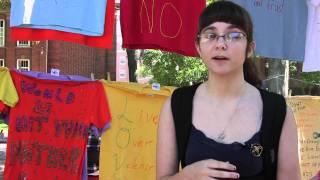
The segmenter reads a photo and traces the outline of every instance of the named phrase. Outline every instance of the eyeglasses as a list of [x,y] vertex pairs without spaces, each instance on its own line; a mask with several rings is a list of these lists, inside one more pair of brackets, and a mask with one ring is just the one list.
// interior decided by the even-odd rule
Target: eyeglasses
[[219,42],[220,37],[224,40],[225,43],[232,43],[240,41],[243,39],[246,39],[246,35],[244,33],[240,32],[230,32],[226,34],[221,36],[218,35],[214,33],[203,33],[198,35],[198,38],[200,38],[200,42],[206,43],[209,42]]

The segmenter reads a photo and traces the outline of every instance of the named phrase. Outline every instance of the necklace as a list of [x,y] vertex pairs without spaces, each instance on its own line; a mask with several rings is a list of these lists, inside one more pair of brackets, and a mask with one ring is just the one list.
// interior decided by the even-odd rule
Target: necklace
[[236,102],[235,108],[229,119],[223,129],[218,135],[218,137],[217,137],[219,141],[223,141],[225,139],[226,135],[226,129],[233,119],[233,118],[235,115],[239,107],[239,105],[243,97],[242,98],[241,94],[244,94],[245,89],[246,85],[246,82],[245,82],[242,87],[240,93],[240,95],[237,101]]

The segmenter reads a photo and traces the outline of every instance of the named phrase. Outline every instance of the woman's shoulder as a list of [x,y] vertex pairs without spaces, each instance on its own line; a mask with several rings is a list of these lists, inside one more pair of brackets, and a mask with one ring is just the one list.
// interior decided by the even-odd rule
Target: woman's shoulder
[[287,106],[286,101],[283,95],[282,95],[265,90],[261,89],[257,89],[260,91],[264,109],[265,112],[263,113],[270,114],[278,114],[276,115],[280,117],[280,119],[284,119],[285,116],[287,111]]
[[196,90],[199,86],[202,83],[198,83],[190,86],[183,86],[176,89],[174,91],[172,95],[173,96],[179,96],[190,95],[194,95],[194,94]]
[[270,101],[285,102],[285,99],[283,95],[268,91],[269,90],[260,89],[262,88],[257,88],[257,89],[260,93],[263,101]]

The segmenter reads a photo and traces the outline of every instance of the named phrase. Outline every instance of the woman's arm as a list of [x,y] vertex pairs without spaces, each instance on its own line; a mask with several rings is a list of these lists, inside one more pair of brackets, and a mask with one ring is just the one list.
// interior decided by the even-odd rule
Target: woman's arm
[[156,176],[157,180],[164,179],[169,176],[176,174],[179,170],[179,167],[177,155],[177,145],[176,140],[174,123],[172,114],[171,109],[171,100],[169,97],[165,102],[162,109],[160,116],[160,119],[158,127],[157,143],[156,172]]
[[298,153],[298,143],[297,128],[293,113],[291,109],[292,108],[287,107],[287,111],[282,131],[280,138],[279,147],[278,157],[278,161],[277,180],[301,180],[300,169]]

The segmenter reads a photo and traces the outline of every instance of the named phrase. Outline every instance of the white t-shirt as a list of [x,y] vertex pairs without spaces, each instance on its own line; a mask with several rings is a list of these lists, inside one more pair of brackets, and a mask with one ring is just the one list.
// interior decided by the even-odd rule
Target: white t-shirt
[[307,0],[308,12],[307,34],[306,41],[305,54],[305,58],[303,66],[303,71],[306,72],[316,71],[320,71],[320,0]]

